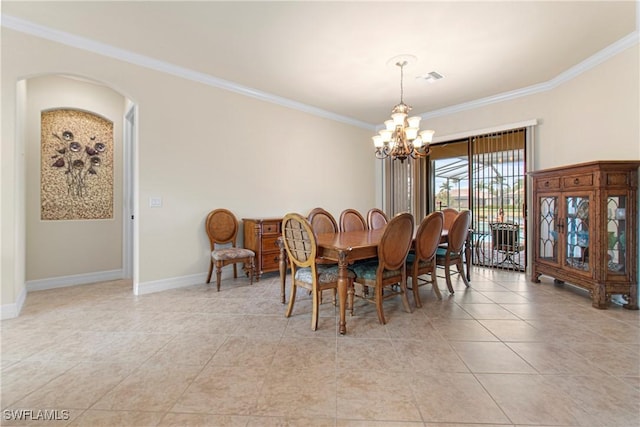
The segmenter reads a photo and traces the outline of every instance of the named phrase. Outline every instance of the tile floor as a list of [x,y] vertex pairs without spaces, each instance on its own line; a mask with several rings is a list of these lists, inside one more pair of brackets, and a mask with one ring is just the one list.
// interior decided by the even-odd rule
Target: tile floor
[[[586,294],[567,285],[555,287],[550,279],[540,284],[529,283],[523,274],[475,268],[469,290],[457,278],[455,295],[436,301],[430,288],[420,288],[424,307],[405,314],[399,301],[385,301],[386,325],[378,325],[374,306],[358,300],[354,317],[348,317],[348,335],[337,335],[337,311],[326,296],[318,331],[310,331],[310,297],[301,291],[292,317],[286,320],[279,296],[278,276],[270,274],[251,287],[245,279],[223,281],[221,292],[204,285],[134,297],[129,282],[119,281],[29,293],[21,317],[2,322],[1,425],[168,426],[451,426],[640,426],[640,314],[614,305],[608,310],[594,310]],[[14,421],[20,415],[32,421]],[[42,421],[47,416],[58,421]]]

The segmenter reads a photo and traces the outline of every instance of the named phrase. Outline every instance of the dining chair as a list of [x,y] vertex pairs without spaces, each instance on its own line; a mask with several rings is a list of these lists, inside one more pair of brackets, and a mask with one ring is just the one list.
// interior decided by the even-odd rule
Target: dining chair
[[327,233],[333,233],[338,232],[338,226],[336,221],[334,217],[329,212],[322,208],[318,207],[311,210],[308,216],[308,219],[313,229],[316,234]]
[[210,283],[214,265],[215,263],[216,271],[216,276],[217,292],[220,288],[221,276],[223,267],[232,264],[234,277],[237,278],[237,263],[244,263],[243,268],[249,277],[250,285],[252,284],[255,270],[255,253],[250,249],[236,247],[236,239],[238,231],[238,223],[237,219],[233,213],[226,209],[215,209],[208,214],[205,224],[206,231],[209,238],[211,254],[210,259],[210,264],[206,283]]
[[359,231],[367,229],[367,224],[364,218],[357,210],[353,209],[345,209],[341,214],[339,219],[340,223],[340,231]]
[[[410,313],[411,309],[407,297],[406,276],[407,278],[406,260],[413,238],[414,220],[412,215],[405,212],[393,217],[384,229],[384,233],[377,248],[377,258],[372,261],[364,261],[353,265],[353,270],[356,276],[354,282],[370,287],[374,287],[374,293],[373,302],[375,302],[379,322],[384,325],[386,322],[383,310],[383,299],[387,299],[399,294],[406,311]],[[349,301],[348,305],[353,311],[353,301]],[[399,290],[391,287],[399,283]],[[353,299],[351,291],[348,298]],[[383,288],[389,289],[383,294]]]
[[[322,208],[318,207],[315,208],[309,213],[307,218],[311,225],[313,230],[316,234],[327,233],[335,233],[339,231],[337,223],[334,217],[329,212]],[[325,259],[319,256],[316,261],[320,264],[337,264],[336,261]],[[320,304],[322,304],[322,295],[320,295]],[[334,292],[334,299],[335,297],[335,290]]]
[[[288,307],[285,316],[290,318],[295,304],[297,288],[302,287],[311,291],[312,297],[312,310],[311,329],[315,331],[318,325],[320,300],[323,291],[330,289],[336,292],[338,280],[338,265],[330,265],[318,264],[317,259],[317,243],[315,234],[309,221],[301,215],[296,213],[290,213],[284,216],[282,224],[282,232],[283,240],[290,264],[292,280],[291,290]],[[352,287],[353,273],[349,272],[349,287]]]
[[452,295],[454,292],[451,280],[451,275],[450,266],[456,265],[458,272],[463,279],[466,287],[470,287],[465,273],[463,265],[465,244],[471,221],[471,211],[465,210],[459,212],[448,231],[447,246],[445,247],[440,246],[436,252],[436,262],[438,266],[444,267],[447,286]]
[[[408,273],[411,277],[411,289],[413,292],[415,307],[422,307],[421,300],[419,294],[419,287],[431,282],[434,293],[439,300],[443,299],[437,283],[436,266],[436,252],[438,248],[442,232],[443,226],[444,216],[442,212],[437,211],[429,214],[422,220],[418,228],[415,236],[413,249],[409,254],[407,258],[407,269]],[[430,274],[431,278],[429,282],[419,277],[425,274]]]
[[451,227],[455,219],[459,213],[459,211],[453,208],[445,208],[440,211],[442,212],[444,216],[443,229],[448,231]]
[[388,217],[381,209],[373,208],[368,211],[367,216],[367,224],[369,229],[372,230],[377,229],[384,228],[389,221]]

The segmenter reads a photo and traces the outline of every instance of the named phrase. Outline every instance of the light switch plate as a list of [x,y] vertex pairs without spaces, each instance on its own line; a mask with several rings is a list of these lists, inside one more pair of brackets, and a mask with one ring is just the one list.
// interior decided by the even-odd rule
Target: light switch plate
[[162,198],[160,197],[150,197],[149,200],[149,206],[153,208],[163,207],[162,206]]

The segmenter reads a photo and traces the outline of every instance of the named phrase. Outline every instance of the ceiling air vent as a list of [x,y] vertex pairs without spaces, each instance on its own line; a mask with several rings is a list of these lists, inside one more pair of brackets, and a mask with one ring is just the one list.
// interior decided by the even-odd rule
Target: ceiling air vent
[[434,82],[443,78],[444,76],[439,73],[435,71],[433,71],[426,74],[417,77],[418,80],[425,81],[430,83]]

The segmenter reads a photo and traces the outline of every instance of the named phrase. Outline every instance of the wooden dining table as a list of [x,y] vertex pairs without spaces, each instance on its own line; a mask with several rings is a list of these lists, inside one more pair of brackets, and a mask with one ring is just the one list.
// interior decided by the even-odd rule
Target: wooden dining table
[[[339,324],[339,333],[343,336],[346,332],[346,316],[348,285],[348,266],[356,261],[376,258],[378,245],[384,233],[384,229],[355,231],[331,233],[322,233],[317,235],[318,257],[338,263],[338,294],[340,319]],[[279,238],[280,254],[281,302],[285,304],[285,292],[287,261],[286,252],[283,242]],[[467,243],[465,250],[465,256],[468,263],[470,259],[471,249]],[[448,230],[443,230],[441,237],[441,242],[447,242]],[[469,264],[467,264],[466,277],[470,280]]]

